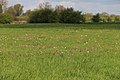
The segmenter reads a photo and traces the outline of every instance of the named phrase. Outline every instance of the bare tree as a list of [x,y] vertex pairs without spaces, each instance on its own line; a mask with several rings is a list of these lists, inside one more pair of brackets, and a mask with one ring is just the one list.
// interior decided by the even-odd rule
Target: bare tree
[[55,7],[55,11],[59,14],[63,11],[65,10],[63,9],[65,9],[63,5],[58,5]]
[[14,5],[15,16],[19,16],[22,15],[24,6],[21,5],[21,4],[18,4]]
[[2,8],[2,13],[6,13],[5,12],[7,8],[7,0],[0,0],[0,4]]
[[52,9],[52,5],[48,2],[44,2],[46,3],[40,3],[39,5],[39,9]]

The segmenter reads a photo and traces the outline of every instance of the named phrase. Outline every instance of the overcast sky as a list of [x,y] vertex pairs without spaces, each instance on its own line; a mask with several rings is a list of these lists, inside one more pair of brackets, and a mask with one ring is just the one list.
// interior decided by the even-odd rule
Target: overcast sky
[[13,5],[19,3],[23,5],[24,7],[24,11],[28,10],[29,9],[33,9],[37,7],[38,7],[39,3],[48,2],[50,2],[53,6],[54,7],[56,5],[60,5],[58,4],[63,5],[66,7],[72,7],[76,10],[81,10],[79,11],[94,13],[103,12],[107,12],[111,14],[116,14],[120,15],[120,0],[8,0],[9,2],[8,4],[10,5],[8,6]]

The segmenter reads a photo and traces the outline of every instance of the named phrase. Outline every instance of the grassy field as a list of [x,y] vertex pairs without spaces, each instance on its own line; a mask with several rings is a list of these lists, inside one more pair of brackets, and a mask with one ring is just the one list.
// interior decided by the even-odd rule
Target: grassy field
[[23,25],[0,25],[0,80],[120,80],[120,24],[75,24],[77,25],[71,24],[27,24]]

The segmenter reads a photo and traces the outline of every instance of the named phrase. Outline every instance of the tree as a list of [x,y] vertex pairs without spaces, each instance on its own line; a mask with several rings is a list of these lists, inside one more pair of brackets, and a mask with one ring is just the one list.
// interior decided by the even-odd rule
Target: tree
[[101,18],[100,19],[100,14],[99,13],[95,15],[94,15],[92,19],[93,22],[100,22]]
[[112,21],[111,17],[108,17],[107,20],[108,22],[112,22]]
[[106,12],[102,12],[101,14],[100,12],[100,17],[102,22],[107,22],[108,20],[109,14]]
[[23,14],[24,16],[28,16],[33,12],[30,10],[28,10],[24,13]]
[[49,23],[55,23],[59,22],[59,14],[58,16],[57,12],[53,11],[52,12],[49,17]]
[[23,12],[23,6],[20,4],[16,4],[15,6],[14,4],[15,16],[20,16]]
[[0,4],[2,9],[1,10],[2,13],[5,13],[6,12],[7,4],[7,0],[0,0]]
[[48,2],[44,2],[46,3],[40,3],[39,5],[39,9],[52,9],[52,5]]
[[15,14],[15,11],[13,6],[10,6],[9,8],[8,6],[7,13],[13,16],[14,18]]
[[54,11],[50,9],[45,8],[47,9],[43,9],[32,11],[32,12],[29,17],[29,22],[34,23],[54,23],[58,21],[57,13]]
[[9,14],[10,14],[14,17],[19,16],[23,13],[23,6],[20,4],[16,4],[16,5],[8,7],[6,12]]
[[108,17],[110,15],[106,12],[103,12],[99,15],[103,17]]
[[119,22],[120,20],[118,16],[115,17],[115,22]]
[[11,23],[13,19],[13,17],[11,15],[7,14],[0,14],[0,24],[4,24]]
[[72,8],[69,8],[65,9],[65,10],[61,12],[60,17],[60,22],[63,23],[80,23],[82,17],[81,12],[77,11],[73,11],[75,10]]
[[93,16],[93,14],[91,13],[84,13],[83,16],[84,17],[86,22],[91,22],[91,20]]
[[[34,23],[59,23],[57,22],[62,23],[85,23],[86,22],[86,18],[83,16],[81,11],[76,11],[72,8],[64,8],[64,6],[60,5],[56,6],[54,10],[51,5],[47,2],[48,3],[43,3],[39,5],[39,8],[32,11],[28,11],[24,14],[28,14],[26,13],[30,14],[29,17],[29,22]],[[91,18],[91,15],[90,16]]]
[[29,22],[34,23],[54,23],[58,22],[59,18],[58,20],[58,16],[57,12],[55,12],[52,8],[51,4],[48,2],[44,3],[42,3],[39,5],[39,9],[37,9],[31,12],[31,14],[29,16]]
[[65,7],[64,9],[64,6],[60,5],[58,5],[55,7],[55,11],[59,14],[63,11],[64,11]]
[[85,23],[87,21],[85,15],[82,15],[81,20],[82,23]]
[[0,3],[0,13],[2,13],[2,5]]

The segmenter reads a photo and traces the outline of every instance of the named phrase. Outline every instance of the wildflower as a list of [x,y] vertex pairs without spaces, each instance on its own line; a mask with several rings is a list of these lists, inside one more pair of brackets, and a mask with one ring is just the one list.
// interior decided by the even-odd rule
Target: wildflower
[[87,53],[90,53],[90,51],[87,51]]
[[86,38],[88,35],[85,35]]

